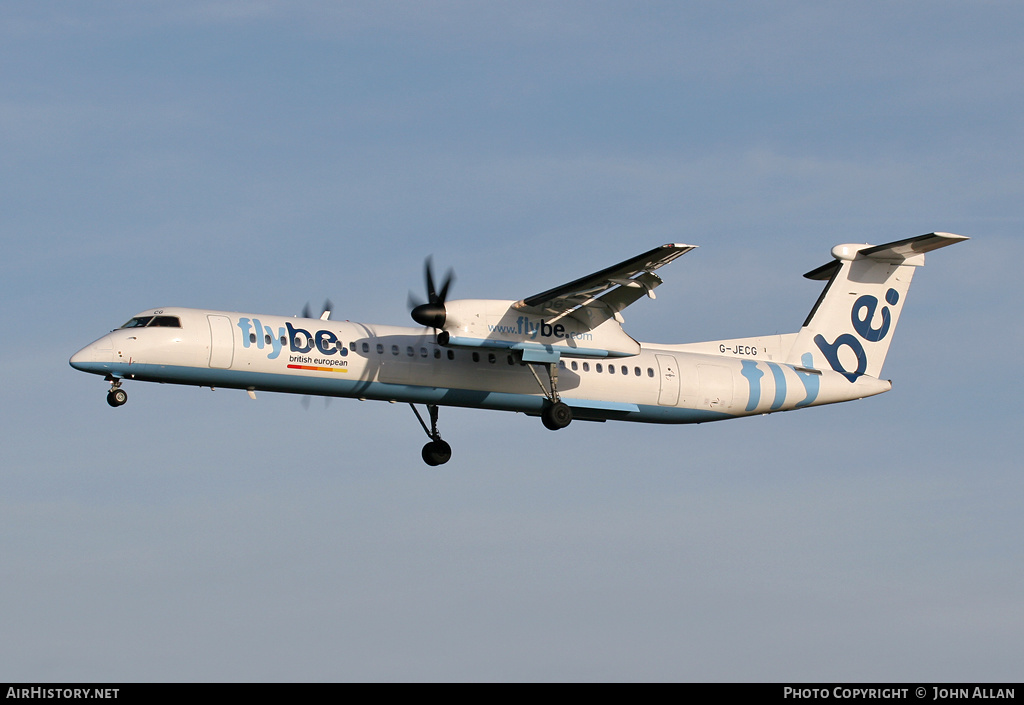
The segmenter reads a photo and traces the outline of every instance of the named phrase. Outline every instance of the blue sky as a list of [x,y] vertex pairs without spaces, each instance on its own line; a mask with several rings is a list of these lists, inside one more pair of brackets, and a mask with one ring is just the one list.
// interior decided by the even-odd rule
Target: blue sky
[[[3,441],[0,451],[0,681],[160,680],[1018,680],[1023,628],[1019,380],[1024,129],[1023,10],[1015,3],[476,3],[182,2],[13,2],[0,7],[0,143]],[[668,241],[701,246],[665,269],[658,298],[627,310],[627,330],[641,341],[682,342],[797,330],[819,290],[799,275],[825,262],[836,242],[884,242],[938,230],[970,235],[971,242],[934,253],[915,279],[885,371],[895,388],[881,397],[829,408],[685,428],[579,423],[555,434],[523,415],[444,409],[441,429],[456,455],[443,469],[427,470],[418,457],[424,437],[408,407],[340,400],[303,405],[293,397],[134,383],[126,408],[109,409],[103,382],[68,367],[70,354],[140,310],[164,304],[288,314],[332,298],[338,318],[404,324],[408,290],[420,291],[424,256],[457,270],[456,297],[522,298]]]

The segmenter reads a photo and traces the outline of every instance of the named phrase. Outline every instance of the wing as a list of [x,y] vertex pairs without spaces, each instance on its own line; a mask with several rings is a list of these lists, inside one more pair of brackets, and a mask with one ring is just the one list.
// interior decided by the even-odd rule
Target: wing
[[654,299],[653,288],[661,284],[662,280],[652,272],[695,248],[695,246],[680,244],[666,244],[607,268],[563,285],[526,298],[516,303],[514,308],[539,310],[551,315],[563,314],[581,307],[597,307],[615,314],[645,294]]

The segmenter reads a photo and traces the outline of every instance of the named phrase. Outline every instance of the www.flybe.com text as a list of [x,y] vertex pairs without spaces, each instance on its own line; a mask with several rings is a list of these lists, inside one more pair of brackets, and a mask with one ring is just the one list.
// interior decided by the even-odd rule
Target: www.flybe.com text
[[519,316],[514,325],[507,324],[503,325],[493,324],[488,326],[489,331],[493,333],[527,336],[531,339],[535,339],[539,336],[545,338],[584,340],[593,340],[593,334],[589,332],[579,333],[567,330],[563,324],[550,324],[543,320],[537,321],[532,320],[526,316]]

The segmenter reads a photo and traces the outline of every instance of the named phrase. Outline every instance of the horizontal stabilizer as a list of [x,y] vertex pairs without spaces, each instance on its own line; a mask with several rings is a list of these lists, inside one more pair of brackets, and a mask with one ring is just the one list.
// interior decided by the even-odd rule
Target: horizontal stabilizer
[[831,250],[835,260],[806,273],[803,277],[814,280],[830,280],[838,269],[841,262],[867,258],[874,261],[913,266],[924,266],[924,253],[969,239],[968,237],[949,233],[936,232],[892,242],[876,246],[852,244],[837,245]]

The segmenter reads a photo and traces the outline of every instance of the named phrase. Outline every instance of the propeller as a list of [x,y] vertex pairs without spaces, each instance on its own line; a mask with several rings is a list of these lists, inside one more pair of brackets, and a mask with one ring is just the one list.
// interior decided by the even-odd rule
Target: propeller
[[[318,317],[322,320],[329,320],[331,312],[333,311],[333,305],[330,299],[325,299],[321,315]],[[301,314],[301,318],[312,318],[312,312],[308,301],[303,307]]]
[[[307,395],[303,395],[300,400],[302,406],[305,411],[309,411],[310,406],[311,402],[311,397]],[[332,397],[323,397],[324,401],[324,408],[329,408]]]
[[[322,320],[329,320],[333,309],[333,305],[330,299],[325,299],[323,306],[322,312],[319,318]],[[312,312],[308,301],[303,307],[300,317],[308,319],[312,317]],[[305,395],[300,399],[304,410],[309,411],[311,396]],[[324,397],[324,406],[326,409],[330,402],[330,397]]]
[[443,328],[446,320],[446,314],[445,303],[449,289],[455,279],[453,271],[449,269],[442,284],[439,293],[436,289],[433,274],[432,257],[428,257],[425,262],[425,279],[428,299],[426,303],[418,299],[410,292],[408,300],[413,320],[421,325],[438,329]]

